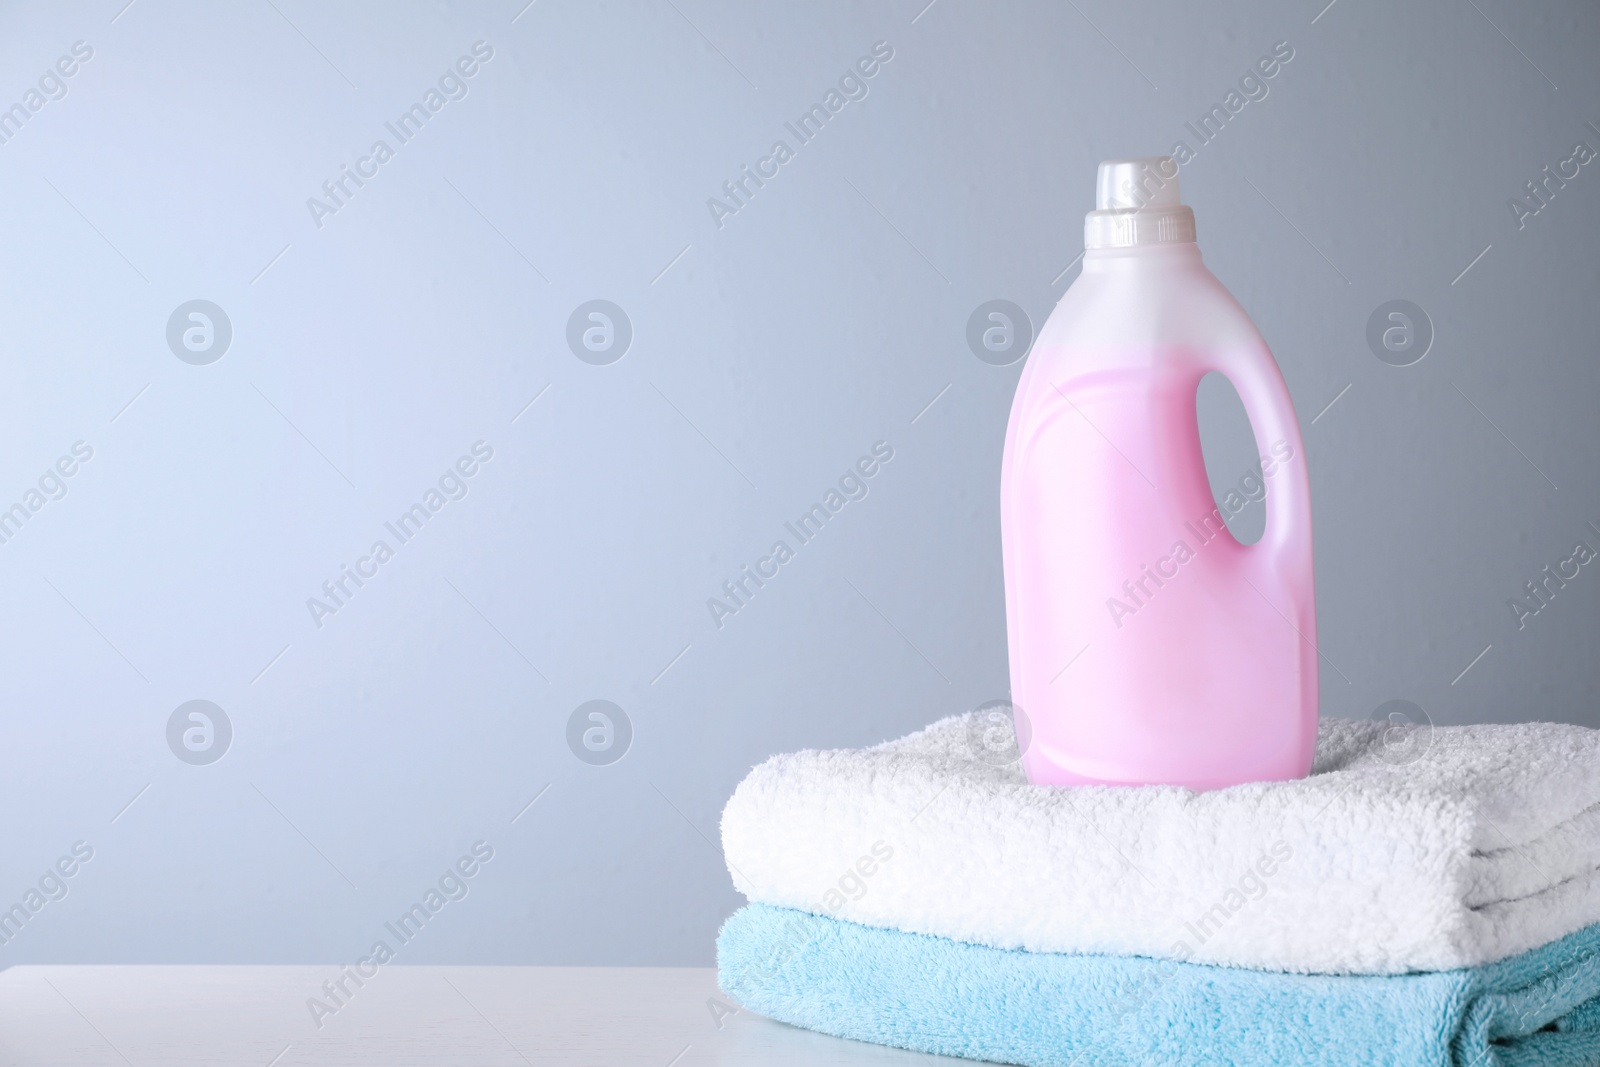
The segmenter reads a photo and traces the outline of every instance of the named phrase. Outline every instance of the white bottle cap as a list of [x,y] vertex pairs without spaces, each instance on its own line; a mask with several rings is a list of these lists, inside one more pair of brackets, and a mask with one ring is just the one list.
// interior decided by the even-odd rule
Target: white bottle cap
[[1196,240],[1193,210],[1182,204],[1176,163],[1169,155],[1104,161],[1099,165],[1096,186],[1096,210],[1087,214],[1085,224],[1085,249],[1113,248],[1162,243],[1188,243]]

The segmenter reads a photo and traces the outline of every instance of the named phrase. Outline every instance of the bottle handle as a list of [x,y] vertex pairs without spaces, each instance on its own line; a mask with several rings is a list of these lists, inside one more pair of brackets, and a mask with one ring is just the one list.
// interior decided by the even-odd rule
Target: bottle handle
[[1266,551],[1274,565],[1310,567],[1311,525],[1309,478],[1298,422],[1286,384],[1274,359],[1264,346],[1257,350],[1233,349],[1211,354],[1209,368],[1226,376],[1242,400],[1255,439],[1258,457],[1263,463],[1262,479],[1266,498],[1266,520],[1264,533],[1255,548]]

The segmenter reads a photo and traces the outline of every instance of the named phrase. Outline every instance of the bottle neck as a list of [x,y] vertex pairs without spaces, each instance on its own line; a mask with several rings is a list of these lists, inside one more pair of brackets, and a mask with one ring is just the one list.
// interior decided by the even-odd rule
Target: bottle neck
[[1201,263],[1201,255],[1197,242],[1179,242],[1090,249],[1084,253],[1082,273],[1097,274],[1193,266]]

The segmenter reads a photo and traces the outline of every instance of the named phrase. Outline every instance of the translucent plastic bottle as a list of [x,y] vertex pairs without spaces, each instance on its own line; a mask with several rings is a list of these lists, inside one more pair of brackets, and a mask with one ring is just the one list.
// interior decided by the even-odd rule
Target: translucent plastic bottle
[[[1087,216],[1083,269],[1041,331],[1021,375],[1008,426],[1000,489],[1011,682],[1027,778],[1035,784],[1176,784],[1198,789],[1305,776],[1311,767],[1318,714],[1318,672],[1308,477],[1297,420],[1278,366],[1244,310],[1201,262],[1191,210],[1180,201],[1176,164],[1168,157],[1103,162],[1099,168],[1096,209]],[[1227,530],[1209,487],[1198,432],[1196,393],[1201,377],[1214,370],[1228,377],[1245,403],[1261,459],[1260,484],[1265,488],[1266,526],[1260,542],[1244,546]]]

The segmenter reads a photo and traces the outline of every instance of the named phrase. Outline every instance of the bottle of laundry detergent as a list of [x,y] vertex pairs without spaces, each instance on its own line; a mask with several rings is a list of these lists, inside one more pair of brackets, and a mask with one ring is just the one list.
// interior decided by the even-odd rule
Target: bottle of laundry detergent
[[[1099,166],[1095,210],[1087,214],[1082,270],[1040,332],[1021,374],[1008,425],[1001,480],[1002,533],[1012,695],[1026,776],[1034,784],[1174,784],[1199,789],[1305,776],[1312,762],[1319,710],[1309,479],[1297,420],[1281,372],[1249,316],[1201,262],[1192,210],[1181,203],[1176,163],[1169,157],[1106,161]],[[1208,483],[1198,430],[1196,388],[1208,372],[1222,372],[1237,389],[1252,424],[1261,466],[1241,474],[1242,495],[1265,500],[1265,533],[1248,546],[1231,535]]]

